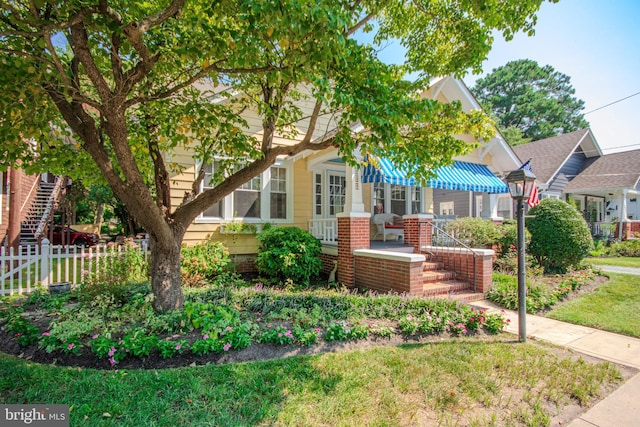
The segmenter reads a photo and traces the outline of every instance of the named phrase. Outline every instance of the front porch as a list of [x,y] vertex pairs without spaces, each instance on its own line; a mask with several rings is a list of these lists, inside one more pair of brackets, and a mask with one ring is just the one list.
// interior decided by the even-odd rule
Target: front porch
[[[461,301],[469,302],[483,299],[491,284],[493,254],[492,250],[470,248],[448,235],[438,225],[431,214],[407,215],[403,217],[404,238],[384,241],[371,239],[369,214],[339,216],[335,221],[323,220],[309,222],[309,229],[319,233],[316,237],[348,235],[347,239],[342,240],[338,237],[331,241],[323,241],[323,258],[324,272],[328,274],[332,268],[336,268],[338,281],[348,286],[362,287],[380,292],[394,292],[411,296],[451,298]],[[322,235],[321,230],[330,230]]]

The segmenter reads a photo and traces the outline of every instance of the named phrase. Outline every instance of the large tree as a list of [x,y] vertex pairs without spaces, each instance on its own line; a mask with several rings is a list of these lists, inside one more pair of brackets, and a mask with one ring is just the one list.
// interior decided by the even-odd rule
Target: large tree
[[492,112],[510,145],[515,145],[562,134],[590,126],[581,113],[584,107],[584,102],[574,96],[575,91],[570,82],[570,77],[557,71],[549,65],[541,66],[533,60],[524,59],[509,62],[505,65],[492,70],[487,76],[479,79],[471,90],[487,110]]
[[[84,180],[101,177],[150,235],[152,284],[156,310],[172,310],[183,305],[179,263],[181,241],[188,226],[200,213],[273,164],[277,157],[335,146],[348,163],[356,165],[354,150],[388,156],[391,160],[416,170],[418,177],[427,178],[430,167],[439,167],[469,148],[451,135],[467,132],[488,137],[488,122],[477,114],[463,114],[458,104],[445,105],[416,96],[431,76],[461,73],[470,67],[478,70],[490,47],[494,29],[510,39],[517,30],[531,32],[541,0],[441,0],[437,1],[319,0],[228,0],[210,1],[162,0],[138,2],[127,0],[0,0],[0,103],[5,114],[0,120],[1,166],[20,165],[26,169],[60,171]],[[172,206],[170,177],[180,167],[171,163],[171,152],[188,148],[201,163],[211,163],[214,155],[222,155],[221,167],[207,191],[199,191],[203,173],[181,203]],[[378,61],[375,50],[354,38],[359,31],[374,31],[377,46],[393,37],[407,49],[404,64],[391,66]],[[243,115],[250,110],[260,116],[261,132],[250,132]],[[292,140],[292,146],[273,143],[278,134]],[[419,76],[412,84],[402,79],[406,72]],[[352,132],[358,121],[365,132]]]

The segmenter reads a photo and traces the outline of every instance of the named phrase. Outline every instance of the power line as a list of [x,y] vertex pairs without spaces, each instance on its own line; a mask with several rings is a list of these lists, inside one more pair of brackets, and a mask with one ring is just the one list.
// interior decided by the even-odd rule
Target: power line
[[605,108],[630,98],[636,96],[640,94],[640,92],[637,92],[633,94],[617,100],[605,105],[592,110],[583,114],[583,116],[584,116],[591,113]]

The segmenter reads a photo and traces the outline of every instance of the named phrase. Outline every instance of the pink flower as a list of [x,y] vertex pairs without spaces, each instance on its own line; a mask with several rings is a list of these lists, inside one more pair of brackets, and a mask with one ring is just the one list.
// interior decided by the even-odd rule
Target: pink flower
[[205,340],[209,338],[209,336],[210,335],[207,334],[203,335],[203,339],[205,339]]
[[180,343],[178,343],[175,348],[175,350],[179,351],[181,348],[182,344]]
[[281,338],[282,337],[282,333],[278,333],[278,337]]
[[117,364],[117,361],[112,357],[111,356],[108,360],[111,365],[113,366]]
[[316,334],[320,334],[321,332],[321,328],[316,328],[315,331]]
[[109,351],[108,354],[108,356],[112,357],[115,354],[116,350],[114,346],[112,346]]
[[75,347],[74,343],[70,343],[67,348],[68,351],[74,350],[72,349]]
[[92,339],[96,339],[100,336],[97,334],[96,334],[92,336]]
[[229,351],[230,347],[231,349],[231,345],[230,343],[226,343],[223,347],[223,350],[226,351],[224,352]]
[[224,329],[228,332],[232,330],[233,329],[229,326],[228,326]]
[[15,336],[13,337],[19,337],[23,335],[21,333],[17,333],[13,335]]
[[42,336],[50,336],[50,333],[49,332],[46,332],[42,333]]

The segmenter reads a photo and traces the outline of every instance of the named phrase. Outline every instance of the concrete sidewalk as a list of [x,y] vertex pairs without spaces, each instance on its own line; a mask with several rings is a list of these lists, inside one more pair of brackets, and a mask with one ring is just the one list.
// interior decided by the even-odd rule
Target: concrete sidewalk
[[[527,314],[526,321],[527,338],[534,338],[573,349],[581,353],[630,367],[640,369],[640,339],[612,333],[537,316]],[[640,374],[636,374],[618,389],[568,425],[570,427],[615,427],[640,426]],[[507,332],[518,334],[518,316],[517,312],[505,310],[504,316],[510,320]],[[488,312],[500,312],[501,308],[488,301],[482,301],[471,304],[475,307],[487,309]]]

